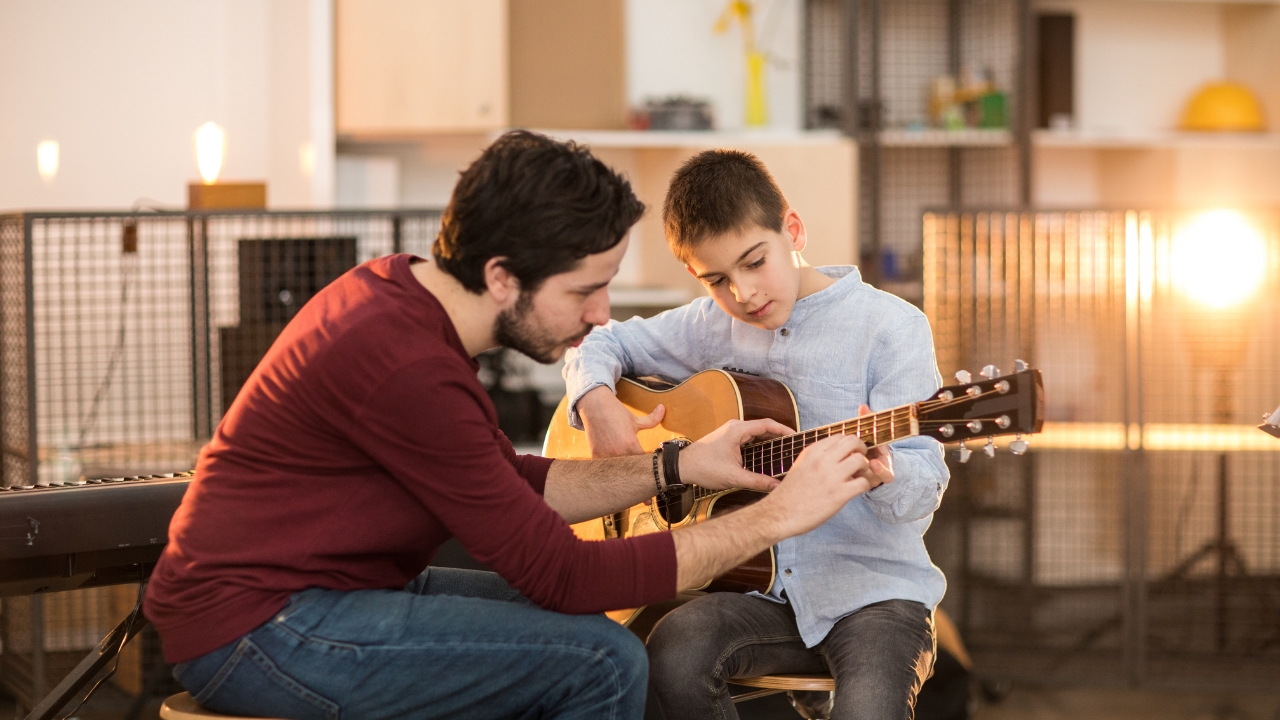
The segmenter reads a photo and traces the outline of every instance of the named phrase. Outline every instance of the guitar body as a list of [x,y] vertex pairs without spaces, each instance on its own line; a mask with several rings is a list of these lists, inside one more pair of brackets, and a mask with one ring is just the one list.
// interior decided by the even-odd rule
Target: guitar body
[[[773,419],[793,429],[799,426],[797,405],[789,389],[780,382],[730,370],[708,370],[697,374],[678,384],[621,379],[617,385],[617,398],[638,417],[649,414],[661,403],[667,410],[661,425],[639,433],[641,448],[650,453],[664,441],[682,436],[696,441],[731,420]],[[715,515],[733,511],[759,499],[763,494],[735,489],[694,497],[694,492],[682,495],[683,507],[663,508],[654,502],[638,505],[611,516],[572,525],[576,534],[587,541],[660,532],[701,522]],[[715,591],[766,591],[772,586],[775,563],[772,548],[709,583],[704,589]],[[544,446],[544,456],[562,459],[583,459],[592,457],[585,433],[568,426],[566,397],[553,414]],[[635,611],[625,610],[608,614],[624,624]]]

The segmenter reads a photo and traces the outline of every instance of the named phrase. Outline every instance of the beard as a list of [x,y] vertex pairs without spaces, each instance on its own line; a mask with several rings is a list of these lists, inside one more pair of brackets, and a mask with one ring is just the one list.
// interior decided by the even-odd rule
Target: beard
[[587,325],[579,332],[566,338],[553,337],[551,332],[537,323],[533,315],[533,301],[532,294],[521,291],[514,307],[500,312],[495,322],[494,337],[499,345],[515,350],[542,364],[552,364],[562,355],[562,349],[585,337],[591,330],[591,326]]

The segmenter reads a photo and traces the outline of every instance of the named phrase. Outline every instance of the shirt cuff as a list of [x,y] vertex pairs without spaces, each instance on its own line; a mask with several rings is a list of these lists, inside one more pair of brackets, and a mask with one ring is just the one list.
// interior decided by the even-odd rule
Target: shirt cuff
[[544,494],[547,475],[554,459],[535,455],[517,455],[516,470],[540,496]]
[[571,396],[568,405],[567,419],[570,427],[579,430],[585,430],[580,414],[577,409],[577,404],[582,397],[593,389],[603,386],[609,388],[610,392],[615,392],[615,387],[607,382],[596,382],[587,386],[575,395]]

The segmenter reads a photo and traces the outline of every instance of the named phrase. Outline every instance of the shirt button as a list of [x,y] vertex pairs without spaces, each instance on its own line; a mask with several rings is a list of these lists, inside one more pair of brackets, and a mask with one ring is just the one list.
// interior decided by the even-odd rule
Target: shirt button
[[792,570],[788,568],[784,570],[784,574],[787,576],[791,576],[792,574]]
[[789,329],[784,327],[780,330],[780,334],[785,337],[789,335]]

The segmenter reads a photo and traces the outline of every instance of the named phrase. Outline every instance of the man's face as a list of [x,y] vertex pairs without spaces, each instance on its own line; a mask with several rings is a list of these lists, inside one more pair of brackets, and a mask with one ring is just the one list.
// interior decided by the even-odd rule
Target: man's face
[[560,359],[569,347],[576,347],[596,325],[604,325],[609,319],[609,300],[607,285],[617,272],[629,240],[625,238],[610,250],[584,258],[572,270],[548,277],[535,292],[521,292],[514,306],[499,312],[495,328],[495,338],[500,345],[516,350],[541,363],[550,364]]
[[717,305],[730,316],[762,329],[775,330],[783,326],[789,318],[799,293],[800,275],[795,253],[795,242],[785,228],[781,231],[774,231],[752,223],[743,230],[705,240],[693,250],[686,267],[702,282]]

